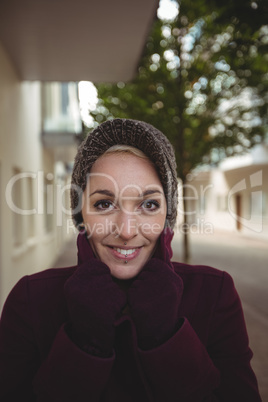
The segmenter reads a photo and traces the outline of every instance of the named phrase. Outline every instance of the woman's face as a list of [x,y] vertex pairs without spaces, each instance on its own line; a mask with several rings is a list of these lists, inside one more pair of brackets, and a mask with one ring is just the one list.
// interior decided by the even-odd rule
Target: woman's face
[[98,159],[94,164],[91,169],[86,189],[83,195],[83,204],[82,213],[90,244],[96,257],[109,266],[112,275],[119,279],[129,279],[136,276],[151,257],[155,249],[157,241],[165,225],[166,213],[166,202],[161,182],[153,165],[148,160],[140,158],[130,153],[119,154],[114,153],[105,155]]

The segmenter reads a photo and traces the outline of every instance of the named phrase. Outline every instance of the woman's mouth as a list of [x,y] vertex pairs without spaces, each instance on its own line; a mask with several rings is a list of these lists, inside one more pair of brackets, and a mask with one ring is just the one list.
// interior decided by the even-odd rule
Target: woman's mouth
[[141,247],[140,248],[136,248],[124,249],[116,247],[109,247],[114,257],[121,259],[127,259],[129,260],[134,258],[140,253]]
[[136,249],[127,249],[129,250],[118,248],[112,248],[114,249],[119,253],[124,254],[122,255],[126,256],[130,255],[134,253]]

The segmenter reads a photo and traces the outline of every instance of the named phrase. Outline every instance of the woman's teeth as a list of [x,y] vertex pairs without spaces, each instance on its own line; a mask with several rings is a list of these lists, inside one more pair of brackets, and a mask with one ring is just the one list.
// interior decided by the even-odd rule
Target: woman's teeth
[[117,252],[121,254],[126,256],[127,255],[133,254],[136,250],[135,249],[131,249],[125,250],[127,249],[114,248]]

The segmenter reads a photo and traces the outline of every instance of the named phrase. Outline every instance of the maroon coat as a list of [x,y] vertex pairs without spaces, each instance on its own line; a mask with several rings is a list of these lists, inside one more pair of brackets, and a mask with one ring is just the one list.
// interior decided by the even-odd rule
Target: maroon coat
[[[84,401],[143,402],[147,401],[162,402],[207,402],[211,401],[234,402],[254,402],[261,401],[255,376],[250,365],[252,353],[248,345],[248,339],[240,301],[231,278],[227,273],[208,267],[173,263],[175,271],[183,280],[184,290],[180,308],[180,315],[183,319],[183,323],[179,330],[165,343],[153,350],[143,351],[138,348],[135,327],[129,315],[125,314],[116,323],[116,339],[113,357],[103,358],[90,355],[79,349],[68,337],[65,330],[65,325],[68,321],[68,313],[64,296],[64,284],[77,267],[52,269],[22,278],[12,290],[5,304],[0,324],[0,402],[36,401],[41,402],[77,402]],[[168,248],[163,252],[157,251],[158,257],[168,260]],[[85,258],[86,250],[81,246],[79,252],[79,263]]]

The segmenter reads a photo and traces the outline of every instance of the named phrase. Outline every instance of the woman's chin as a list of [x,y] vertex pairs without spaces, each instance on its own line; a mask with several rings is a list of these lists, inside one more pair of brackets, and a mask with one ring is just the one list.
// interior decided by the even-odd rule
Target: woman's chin
[[137,276],[142,269],[142,267],[138,266],[133,262],[127,261],[129,262],[125,262],[118,264],[113,265],[109,267],[111,272],[111,275],[115,278],[121,280],[128,280],[133,278]]

